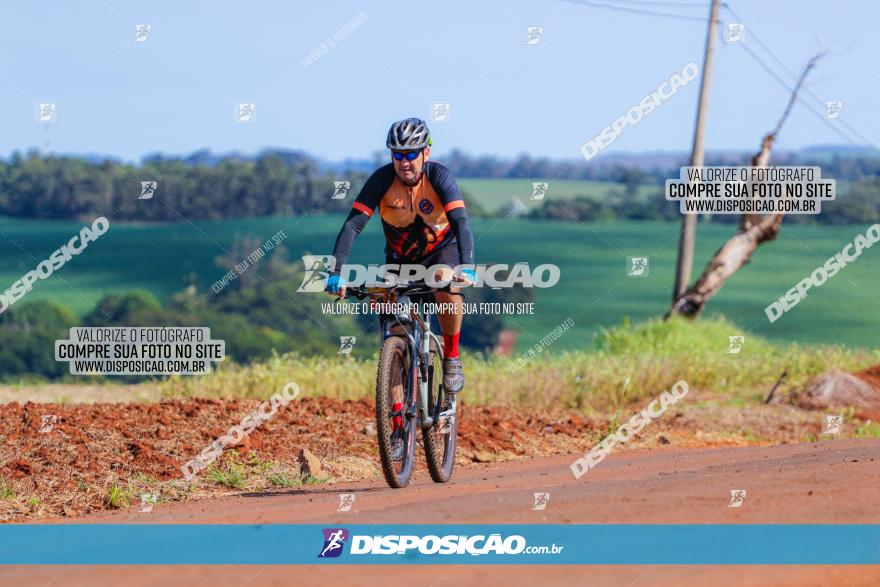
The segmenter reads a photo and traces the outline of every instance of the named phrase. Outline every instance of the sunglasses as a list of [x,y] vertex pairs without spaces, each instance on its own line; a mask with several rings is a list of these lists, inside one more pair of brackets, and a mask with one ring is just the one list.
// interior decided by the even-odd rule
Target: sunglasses
[[418,150],[416,151],[409,151],[405,153],[396,151],[392,151],[392,157],[398,161],[402,161],[404,158],[408,161],[413,161],[418,158],[422,151]]

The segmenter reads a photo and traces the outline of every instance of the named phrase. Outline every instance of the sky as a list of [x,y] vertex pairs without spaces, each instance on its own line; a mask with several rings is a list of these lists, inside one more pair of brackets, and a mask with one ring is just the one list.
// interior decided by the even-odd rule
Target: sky
[[[301,149],[324,159],[367,158],[384,147],[386,130],[392,121],[414,115],[429,120],[437,155],[455,148],[479,155],[579,158],[583,144],[692,61],[702,67],[709,1],[653,2],[649,0],[448,0],[441,3],[364,1],[308,2],[189,2],[157,0],[149,2],[84,2],[73,3],[20,3],[0,21],[0,130],[0,157],[35,148],[59,153],[100,154],[135,162],[150,153],[184,154],[200,149],[253,154],[267,148]],[[726,0],[736,15],[722,8],[722,35],[728,23],[741,22],[746,26],[740,43],[717,41],[706,128],[706,149],[754,151],[783,111],[789,92],[748,53],[753,51],[788,85],[807,60],[822,49],[828,51],[808,80],[810,110],[798,103],[778,141],[776,149],[795,149],[818,144],[880,144],[880,122],[877,115],[880,3],[873,0],[807,1]],[[699,83],[696,79],[619,136],[604,152],[688,151],[692,140]],[[36,113],[39,103],[56,104],[54,123],[38,123]],[[253,122],[236,122],[237,103],[256,103]],[[433,103],[449,103],[448,120],[432,122]],[[839,119],[824,119],[825,101],[841,101]],[[528,27],[543,27],[539,42],[527,45]],[[145,41],[134,41],[138,24],[151,25]]]

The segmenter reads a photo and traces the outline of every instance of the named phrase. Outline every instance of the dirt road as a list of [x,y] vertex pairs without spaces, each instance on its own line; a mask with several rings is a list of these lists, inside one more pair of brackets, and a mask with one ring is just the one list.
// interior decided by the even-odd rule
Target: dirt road
[[[673,449],[618,451],[577,481],[567,468],[573,456],[481,465],[458,471],[451,484],[433,485],[423,470],[407,490],[390,490],[380,482],[344,483],[194,502],[160,504],[152,513],[124,512],[92,515],[54,522],[101,523],[315,523],[331,525],[383,523],[750,523],[879,523],[880,440],[849,440],[755,448]],[[409,568],[423,577],[431,569],[424,585],[504,584],[675,585],[689,583],[710,585],[880,585],[880,567],[830,566],[791,567],[785,566],[716,567],[687,566],[467,567],[440,566]],[[407,567],[299,567],[230,565],[219,567],[6,567],[0,575],[6,584],[23,585],[192,585],[365,585],[387,583],[390,574],[407,572]],[[354,493],[358,496],[350,512],[337,512],[339,493]],[[542,511],[532,510],[535,492],[550,492],[549,505]],[[746,497],[740,507],[730,508],[730,489],[746,489]]]

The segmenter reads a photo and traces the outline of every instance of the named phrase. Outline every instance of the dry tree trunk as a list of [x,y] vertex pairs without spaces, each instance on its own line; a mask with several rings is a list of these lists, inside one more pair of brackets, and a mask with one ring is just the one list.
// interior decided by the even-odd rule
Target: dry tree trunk
[[[763,216],[759,214],[742,214],[737,233],[715,253],[700,277],[682,296],[675,301],[666,316],[681,315],[692,318],[699,316],[705,305],[721,288],[727,279],[751,260],[751,255],[762,243],[774,240],[779,234],[784,213]],[[775,129],[764,137],[760,151],[751,160],[750,165],[754,167],[768,167],[772,146],[797,97],[798,92],[804,80],[822,54],[813,57],[804,69],[790,97],[789,102]]]
[[[696,283],[687,290],[674,304],[670,311],[670,315],[683,315],[689,317],[695,317],[699,315],[707,302],[720,290],[726,280],[751,260],[751,255],[762,243],[775,239],[779,233],[784,214],[779,213],[763,217],[759,214],[744,214],[741,218],[737,234],[729,240],[717,251]],[[771,133],[764,137],[761,151],[752,158],[751,165],[755,167],[765,167],[769,161],[770,152],[775,136]]]

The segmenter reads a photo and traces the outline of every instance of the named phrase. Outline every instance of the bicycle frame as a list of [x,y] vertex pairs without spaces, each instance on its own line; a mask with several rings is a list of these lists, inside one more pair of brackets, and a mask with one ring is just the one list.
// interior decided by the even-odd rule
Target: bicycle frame
[[[408,316],[384,315],[381,320],[383,340],[391,336],[402,336],[392,331],[392,327],[396,324],[402,326],[407,339],[410,353],[409,377],[407,383],[406,396],[412,400],[408,413],[408,417],[418,417],[419,426],[424,429],[430,428],[438,423],[441,415],[455,414],[456,403],[453,397],[451,409],[441,414],[442,394],[438,393],[433,406],[429,406],[429,389],[434,380],[433,363],[429,361],[431,341],[435,342],[437,348],[443,348],[439,337],[431,331],[429,320],[426,320],[412,307]],[[420,286],[400,286],[400,295],[397,299],[397,303],[408,303],[410,298],[406,295]],[[352,294],[359,298],[371,297],[371,293],[367,290],[351,288]]]
[[[407,397],[414,399],[418,393],[418,400],[411,403],[410,417],[416,417],[415,406],[418,405],[418,420],[421,428],[429,428],[434,425],[438,418],[441,405],[441,394],[437,394],[435,406],[429,406],[429,388],[433,381],[433,365],[429,359],[431,339],[433,339],[438,348],[442,348],[439,338],[431,331],[429,322],[425,320],[413,309],[410,313],[409,318],[404,320],[387,318],[383,318],[383,338],[400,335],[391,332],[390,326],[398,322],[404,327],[405,335],[409,342],[410,354],[410,376],[407,382]],[[410,330],[405,329],[407,325],[411,326]]]

